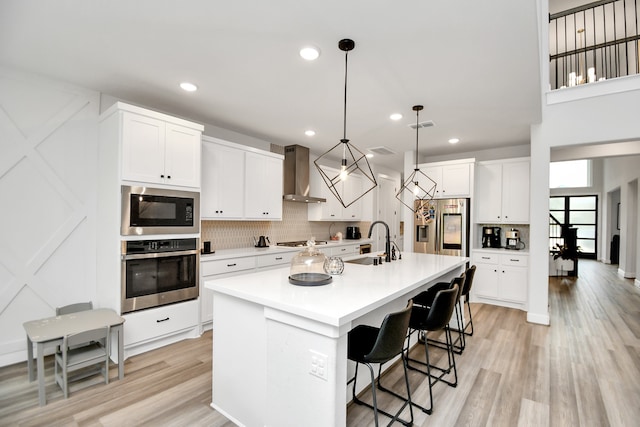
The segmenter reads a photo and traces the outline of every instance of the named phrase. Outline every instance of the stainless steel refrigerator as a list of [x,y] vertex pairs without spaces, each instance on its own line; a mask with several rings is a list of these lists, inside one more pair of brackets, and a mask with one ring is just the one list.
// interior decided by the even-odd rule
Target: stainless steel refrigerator
[[446,255],[469,256],[469,234],[470,226],[469,222],[470,200],[462,197],[462,199],[446,199],[434,200],[426,202],[418,200],[414,201],[416,210],[414,222],[414,252]]

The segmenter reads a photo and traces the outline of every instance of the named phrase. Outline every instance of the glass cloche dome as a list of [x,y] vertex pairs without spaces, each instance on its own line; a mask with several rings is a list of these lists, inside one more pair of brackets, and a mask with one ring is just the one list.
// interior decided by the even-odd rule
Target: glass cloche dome
[[295,285],[310,286],[317,286],[331,283],[332,279],[331,275],[327,274],[324,268],[327,258],[324,253],[318,250],[315,245],[315,241],[313,238],[307,241],[307,246],[291,260],[289,282]]

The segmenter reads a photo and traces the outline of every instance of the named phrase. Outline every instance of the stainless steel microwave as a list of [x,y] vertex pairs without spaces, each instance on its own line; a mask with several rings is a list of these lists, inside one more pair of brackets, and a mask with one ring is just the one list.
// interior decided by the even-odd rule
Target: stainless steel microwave
[[121,235],[193,234],[199,233],[200,227],[200,194],[196,192],[183,191],[143,187],[121,186],[121,195],[122,214],[121,221]]

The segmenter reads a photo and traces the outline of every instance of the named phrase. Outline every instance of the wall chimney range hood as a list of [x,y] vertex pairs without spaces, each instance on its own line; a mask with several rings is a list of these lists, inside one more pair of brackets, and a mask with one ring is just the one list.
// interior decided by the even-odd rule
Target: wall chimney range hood
[[283,186],[284,193],[283,200],[304,203],[317,203],[326,202],[326,198],[313,197],[309,195],[310,188],[309,183],[310,164],[309,161],[309,148],[298,145],[290,145],[285,147]]

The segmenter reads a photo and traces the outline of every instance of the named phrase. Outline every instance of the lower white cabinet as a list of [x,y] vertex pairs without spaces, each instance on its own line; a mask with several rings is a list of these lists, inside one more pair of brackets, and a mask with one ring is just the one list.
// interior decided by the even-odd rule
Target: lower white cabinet
[[331,248],[330,255],[333,256],[344,257],[348,257],[360,254],[360,243],[356,244],[350,244],[342,246]]
[[[126,314],[122,316],[125,320],[124,328],[124,340],[125,352],[128,356],[148,350],[144,345],[151,342],[156,347],[184,338],[184,334],[194,337],[199,334],[198,327],[199,323],[198,314],[198,299],[185,302],[173,304]],[[136,347],[143,347],[140,351],[132,350]],[[172,340],[172,336],[179,337]]]
[[472,262],[477,266],[471,291],[477,301],[517,308],[526,309],[528,286],[528,254],[499,252],[473,251]]
[[256,257],[256,267],[259,269],[263,269],[278,268],[284,265],[289,265],[292,259],[299,252],[295,252],[286,252],[275,254],[264,255],[260,255]]
[[205,281],[217,278],[232,276],[254,271],[256,264],[255,257],[250,256],[245,257],[231,258],[218,260],[214,259],[201,259],[200,268],[200,302],[201,300],[200,313],[201,331],[205,329],[209,329],[212,322],[213,314],[213,292],[204,286]]

